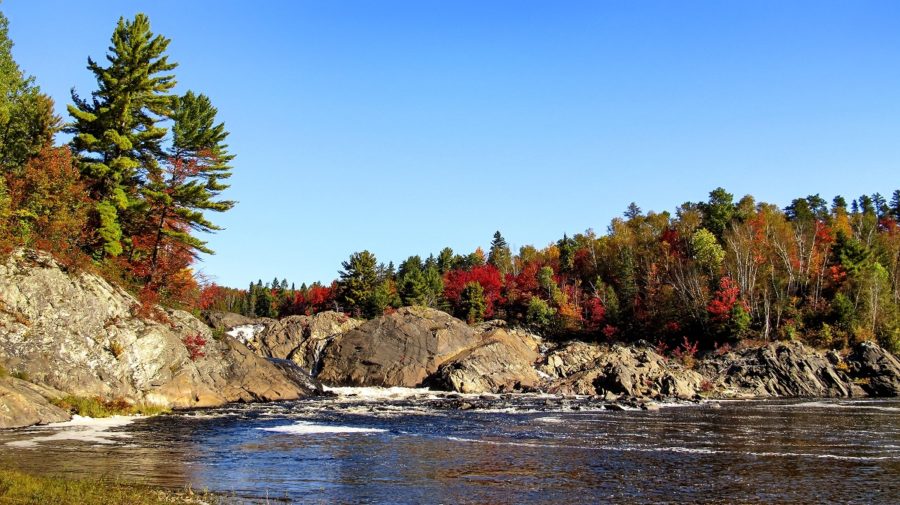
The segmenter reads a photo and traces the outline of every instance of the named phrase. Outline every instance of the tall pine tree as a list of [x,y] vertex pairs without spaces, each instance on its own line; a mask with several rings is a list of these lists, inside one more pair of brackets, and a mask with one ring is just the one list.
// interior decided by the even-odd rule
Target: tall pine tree
[[94,218],[99,238],[91,248],[95,256],[115,256],[123,252],[123,231],[126,239],[143,224],[141,190],[150,175],[158,173],[158,161],[163,154],[162,141],[168,131],[159,124],[171,115],[174,101],[170,92],[175,85],[174,76],[170,73],[177,65],[169,62],[165,52],[170,39],[151,33],[149,18],[140,13],[132,20],[120,19],[111,39],[106,67],[89,58],[87,67],[97,79],[98,89],[91,93],[91,99],[83,99],[72,90],[73,105],[67,107],[73,120],[65,130],[73,134],[72,149],[79,155],[82,174],[96,203]]

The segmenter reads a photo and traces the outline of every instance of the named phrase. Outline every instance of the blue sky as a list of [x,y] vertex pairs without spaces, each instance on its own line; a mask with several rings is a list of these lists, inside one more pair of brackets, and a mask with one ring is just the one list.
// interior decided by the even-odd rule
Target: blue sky
[[794,197],[817,193],[829,200],[836,194],[889,193],[900,186],[900,2],[835,1],[657,2],[409,1],[269,1],[265,2],[5,0],[0,7],[9,19],[15,58],[64,109],[72,86],[85,96],[96,87],[84,65],[88,56],[102,60],[118,17],[147,12],[156,32],[173,39],[169,49],[181,91],[190,89],[210,95],[230,133],[229,144],[237,157],[229,197],[240,202],[232,211],[213,219],[227,229],[208,238],[217,255],[206,258],[199,268],[222,284],[241,287],[258,278],[286,277],[295,282],[330,281],[350,253],[367,248],[385,262],[437,251],[446,246],[463,253],[486,246],[499,228],[512,246],[545,244],[591,227],[600,232],[634,200],[645,210],[671,210],[682,202],[702,200],[717,186],[784,206]]

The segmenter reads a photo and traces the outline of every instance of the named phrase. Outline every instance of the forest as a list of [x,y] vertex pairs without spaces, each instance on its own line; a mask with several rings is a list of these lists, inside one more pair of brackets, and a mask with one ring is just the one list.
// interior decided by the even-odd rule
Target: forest
[[538,249],[528,245],[513,253],[498,230],[486,254],[482,249],[461,256],[448,247],[426,257],[411,256],[398,265],[381,263],[368,251],[357,252],[344,261],[338,278],[329,285],[289,286],[286,280],[259,281],[242,290],[212,285],[202,288],[199,303],[201,308],[238,312],[251,316],[278,317],[336,309],[357,317],[373,317],[407,305],[423,305],[447,311],[471,323],[493,318],[528,327],[547,336],[631,342],[642,339],[667,349],[683,346],[711,349],[747,340],[799,339],[815,346],[841,348],[861,340],[874,340],[896,351],[900,342],[900,189],[893,192],[889,202],[879,194],[848,200],[838,195],[829,203],[818,195],[796,198],[785,209],[747,196],[738,199],[720,187],[710,192],[707,201],[684,203],[673,212],[644,212],[633,202],[621,218],[612,219],[604,236],[589,230]]
[[[49,251],[67,268],[94,270],[138,296],[141,316],[162,317],[156,305],[193,310],[225,310],[251,316],[276,317],[333,310],[368,319],[411,304],[443,309],[471,323],[498,318],[554,338],[651,342],[663,349],[685,346],[713,349],[753,340],[797,339],[819,347],[841,348],[862,340],[875,340],[896,353],[900,348],[900,191],[826,200],[818,194],[795,198],[785,208],[715,188],[705,200],[681,204],[672,212],[645,212],[634,202],[599,235],[591,229],[542,247],[526,246],[512,252],[499,230],[485,250],[459,254],[448,247],[426,256],[412,255],[395,266],[363,250],[342,261],[338,278],[328,284],[289,285],[287,280],[256,281],[244,289],[220,286],[199,280],[192,267],[200,253],[213,253],[199,236],[219,229],[208,216],[231,209],[235,202],[222,198],[234,158],[225,142],[228,134],[208,96],[196,92],[174,93],[176,64],[165,53],[170,40],[153,33],[146,15],[118,22],[103,60],[87,59],[87,68],[96,78],[96,88],[83,97],[73,90],[66,121],[54,114],[54,103],[13,60],[5,17],[0,18],[0,250],[28,247]],[[60,131],[71,139],[64,146],[53,143]]]

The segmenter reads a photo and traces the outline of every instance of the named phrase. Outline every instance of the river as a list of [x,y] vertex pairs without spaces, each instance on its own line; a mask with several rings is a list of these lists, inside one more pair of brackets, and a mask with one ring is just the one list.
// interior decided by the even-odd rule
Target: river
[[337,389],[338,397],[271,404],[239,405],[152,418],[95,420],[79,419],[66,424],[0,432],[0,466],[44,473],[107,477],[177,489],[187,486],[227,494],[237,502],[286,503],[480,503],[725,502],[895,503],[900,495],[900,400],[800,400],[728,401],[666,406],[657,411],[611,411],[591,403],[536,395],[472,399],[420,390]]

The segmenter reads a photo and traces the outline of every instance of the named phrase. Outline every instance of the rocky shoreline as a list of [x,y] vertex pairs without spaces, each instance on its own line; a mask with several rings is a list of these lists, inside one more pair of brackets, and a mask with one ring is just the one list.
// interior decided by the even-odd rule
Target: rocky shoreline
[[[317,379],[332,386],[423,386],[462,393],[544,392],[565,397],[594,397],[610,402],[633,402],[722,398],[820,397],[879,397],[900,395],[900,360],[872,342],[859,343],[845,357],[834,351],[820,351],[796,342],[778,342],[697,358],[693,366],[659,355],[650,344],[628,346],[577,341],[549,342],[536,335],[492,321],[472,328],[440,311],[419,307],[409,307],[367,322],[348,320],[343,314],[327,312],[311,316],[295,316],[279,320],[247,320],[240,326],[219,329],[236,334],[252,326],[256,330],[243,334],[248,346],[260,355],[291,360],[309,370],[318,370]],[[223,320],[221,314],[208,314],[209,321]]]
[[235,314],[207,313],[202,321],[185,312],[166,310],[162,321],[148,321],[135,316],[136,299],[93,274],[69,274],[47,255],[20,249],[0,267],[0,405],[0,429],[67,420],[70,415],[50,402],[65,395],[90,396],[178,408],[212,407],[232,402],[294,400],[322,393],[322,385],[339,386],[427,387],[466,394],[447,403],[452,408],[474,408],[508,394],[543,391],[573,405],[602,402],[608,406],[653,408],[654,402],[710,398],[833,397],[879,397],[900,395],[900,360],[875,344],[863,341],[845,355],[813,349],[796,342],[778,342],[681,361],[662,356],[649,344],[627,346],[576,341],[550,342],[525,330],[491,322],[473,327],[438,310],[410,306],[369,321],[356,320],[338,312],[274,319],[250,319]]

